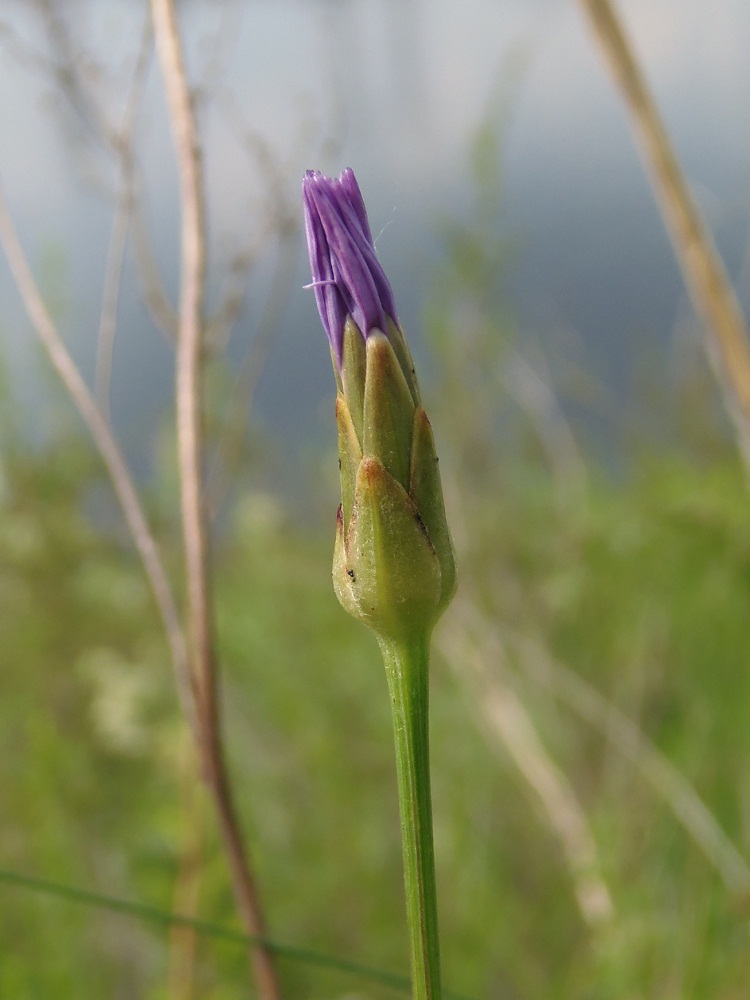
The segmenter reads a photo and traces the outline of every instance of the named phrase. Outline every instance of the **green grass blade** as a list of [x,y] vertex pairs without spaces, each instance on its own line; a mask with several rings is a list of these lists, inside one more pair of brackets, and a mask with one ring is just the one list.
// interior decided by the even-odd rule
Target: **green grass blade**
[[[70,902],[100,907],[134,917],[166,925],[188,927],[204,935],[245,946],[251,943],[261,944],[283,958],[348,973],[361,979],[381,984],[402,992],[410,992],[411,985],[408,977],[367,966],[350,960],[324,954],[311,949],[281,943],[271,939],[251,935],[207,921],[167,912],[146,904],[127,901],[0,868],[0,882],[43,893]],[[467,1000],[459,995],[445,993],[454,1000]]]

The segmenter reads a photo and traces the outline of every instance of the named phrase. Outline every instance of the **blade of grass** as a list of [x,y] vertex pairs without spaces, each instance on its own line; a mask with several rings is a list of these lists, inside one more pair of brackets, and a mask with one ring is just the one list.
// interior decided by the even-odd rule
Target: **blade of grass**
[[[203,920],[161,910],[151,905],[124,900],[0,868],[0,882],[45,894],[68,902],[94,906],[167,926],[179,926],[192,929],[203,935],[242,946],[261,945],[267,950],[287,959],[351,974],[361,979],[380,984],[408,994],[412,988],[408,977],[326,954],[311,949],[286,944]],[[453,1000],[469,1000],[457,993],[445,991],[445,996]]]

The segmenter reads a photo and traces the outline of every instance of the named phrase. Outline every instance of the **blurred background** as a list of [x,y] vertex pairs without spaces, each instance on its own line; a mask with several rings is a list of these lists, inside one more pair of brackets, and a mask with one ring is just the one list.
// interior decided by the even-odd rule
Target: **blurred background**
[[[274,937],[382,969],[407,970],[399,837],[388,702],[376,645],[337,605],[329,580],[337,486],[331,363],[308,282],[299,194],[304,170],[355,168],[418,367],[438,444],[461,579],[458,597],[436,634],[432,693],[436,842],[446,983],[466,997],[622,1000],[738,1000],[750,990],[750,659],[747,636],[750,560],[748,484],[682,280],[617,92],[575,0],[185,0],[177,6],[204,149],[209,242],[207,491],[215,524],[215,581],[231,766]],[[0,867],[233,925],[233,901],[211,814],[192,774],[161,625],[99,458],[39,348],[4,260],[0,268]],[[123,445],[179,593],[179,517],[173,419],[173,311],[179,287],[179,192],[169,121],[145,4],[130,0],[8,0],[0,14],[0,178],[7,203],[54,321]],[[697,201],[744,307],[749,305],[750,9],[738,0],[621,0],[618,6]],[[0,995],[6,997],[220,998],[253,995],[242,948],[0,884]],[[380,997],[397,994],[349,973],[281,959],[285,997]]]

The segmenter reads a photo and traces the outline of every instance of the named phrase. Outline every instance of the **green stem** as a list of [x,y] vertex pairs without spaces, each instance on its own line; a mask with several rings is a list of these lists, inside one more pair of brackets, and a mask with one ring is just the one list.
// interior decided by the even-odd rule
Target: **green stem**
[[429,763],[428,699],[429,635],[414,640],[399,642],[379,639],[389,686],[393,717],[401,823],[406,904],[411,951],[413,1000],[441,1000],[440,963]]

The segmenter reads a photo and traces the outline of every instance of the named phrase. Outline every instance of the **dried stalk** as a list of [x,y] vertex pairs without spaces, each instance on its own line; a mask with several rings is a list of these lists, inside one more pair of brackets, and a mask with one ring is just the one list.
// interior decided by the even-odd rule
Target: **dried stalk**
[[578,715],[601,733],[628,759],[640,770],[643,777],[662,798],[722,879],[728,890],[738,895],[750,893],[750,864],[736,848],[706,804],[687,779],[628,716],[577,673],[551,657],[538,642],[514,633],[507,637],[521,655],[524,667],[537,683],[546,687]]
[[[204,871],[205,827],[205,794],[199,779],[194,745],[183,742],[180,751],[180,792],[182,829],[180,837],[179,864],[173,899],[173,912],[193,918],[198,914],[202,878]],[[167,984],[166,993],[168,1000],[197,1000],[198,991],[196,982],[199,936],[194,927],[175,925],[170,929]]]
[[503,386],[528,416],[537,433],[545,453],[556,488],[556,497],[562,509],[584,509],[587,502],[587,474],[585,464],[571,428],[559,403],[549,379],[545,381],[529,362],[517,351],[512,351],[503,367]]
[[[573,881],[574,893],[582,916],[590,927],[598,928],[610,921],[614,914],[612,899],[601,869],[596,843],[584,811],[569,780],[551,758],[523,704],[509,686],[501,681],[487,666],[487,651],[470,639],[466,628],[455,628],[439,632],[437,645],[462,683],[467,684],[474,695],[478,720],[494,750],[499,738],[525,780],[537,795],[552,828],[559,840]],[[454,623],[465,607],[461,605],[452,611]]]
[[610,0],[579,0],[613,75],[623,94],[633,128],[650,175],[655,195],[694,306],[705,322],[708,352],[724,392],[725,401],[735,428],[741,453],[746,466],[750,471],[750,351],[748,327],[719,255],[697,209],[632,48]]
[[[164,78],[179,170],[182,218],[181,257],[181,285],[176,365],[177,432],[186,574],[190,664],[197,695],[201,766],[217,810],[221,834],[228,857],[237,904],[248,931],[262,938],[265,928],[258,893],[245,850],[228,778],[222,740],[214,634],[213,605],[210,582],[207,519],[203,501],[202,444],[203,437],[202,400],[203,307],[205,280],[205,225],[201,157],[193,108],[187,84],[179,32],[173,0],[151,0],[155,39]],[[279,1000],[280,994],[271,953],[261,944],[250,949],[258,989],[263,1000]]]
[[454,606],[453,612],[462,627],[453,639],[454,664],[461,662],[458,655],[465,644],[481,649],[483,663],[493,663],[493,673],[503,667],[510,653],[534,682],[546,689],[599,732],[627,759],[639,770],[643,778],[663,800],[732,893],[740,895],[750,892],[750,864],[737,849],[693,786],[638,726],[624,712],[577,673],[553,658],[541,643],[510,627],[493,622],[465,600]]
[[102,413],[106,419],[110,420],[110,391],[120,287],[130,219],[132,200],[132,193],[127,186],[123,186],[118,194],[107,257],[104,288],[97,343],[95,377],[95,395]]
[[152,245],[141,203],[143,198],[135,166],[131,163],[133,175],[130,181],[134,192],[134,203],[131,222],[135,256],[143,301],[155,326],[171,344],[176,342],[178,325],[177,314],[167,294]]
[[143,301],[155,325],[171,341],[176,340],[177,316],[165,288],[151,243],[142,207],[143,195],[131,137],[140,94],[151,53],[152,31],[150,11],[146,9],[141,41],[127,104],[119,128],[104,112],[99,91],[101,84],[82,68],[87,65],[86,52],[74,44],[65,19],[61,15],[62,5],[45,0],[34,0],[34,4],[43,20],[49,45],[55,57],[50,60],[29,52],[20,39],[14,39],[23,60],[53,78],[88,136],[116,159],[120,183],[117,199],[117,212],[110,239],[97,353],[96,396],[102,400],[102,388],[107,380],[108,340],[114,338],[115,329],[113,320],[120,277],[120,253],[124,250],[126,217],[133,236],[133,246],[141,284]]
[[256,328],[255,337],[242,362],[229,399],[225,422],[209,471],[206,497],[212,519],[220,509],[228,492],[230,475],[238,463],[246,433],[247,415],[250,411],[259,376],[270,353],[274,336],[278,330],[287,303],[282,290],[290,287],[297,261],[298,248],[295,242],[283,237],[280,253],[270,284],[270,290],[263,313]]
[[195,736],[197,733],[197,723],[186,650],[180,619],[158,546],[152,534],[131,475],[116,441],[107,423],[64,344],[60,334],[50,316],[32,274],[6,206],[3,194],[0,189],[0,240],[16,285],[29,318],[44,348],[86,425],[104,461],[129,530],[140,556],[160,613],[169,644],[181,707]]
[[110,390],[118,307],[123,267],[131,218],[135,201],[133,158],[132,144],[140,98],[151,51],[151,38],[150,21],[148,17],[144,21],[141,44],[125,111],[119,131],[110,139],[119,161],[120,182],[108,251],[96,354],[95,385],[95,396],[105,417],[110,418]]

